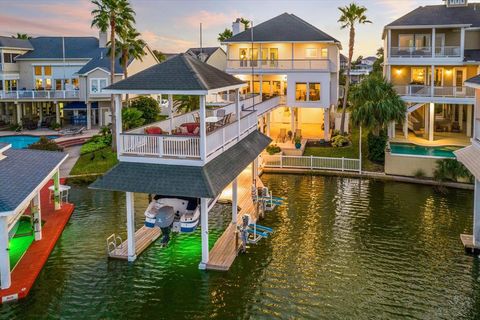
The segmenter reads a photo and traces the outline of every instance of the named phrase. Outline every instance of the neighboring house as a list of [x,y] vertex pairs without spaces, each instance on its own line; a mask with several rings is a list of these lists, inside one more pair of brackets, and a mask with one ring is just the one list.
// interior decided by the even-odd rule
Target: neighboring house
[[348,65],[348,58],[344,55],[341,53],[340,54],[340,58],[339,56],[340,62],[340,69],[342,70],[346,70]]
[[475,177],[474,208],[473,231],[473,235],[462,235],[461,238],[465,246],[470,249],[480,250],[480,75],[477,76],[470,79],[465,82],[465,85],[475,90],[476,94],[474,110],[473,136],[471,140],[471,145],[455,152],[458,161],[464,164]]
[[227,46],[227,72],[236,76],[250,84],[243,92],[259,94],[265,99],[270,97],[281,96],[281,102],[276,109],[266,114],[267,129],[272,137],[283,136],[286,129],[295,133],[296,129],[302,129],[301,135],[305,137],[329,139],[329,109],[337,104],[339,92],[338,86],[340,62],[339,58],[340,42],[331,36],[293,14],[284,13],[278,16],[259,24],[245,31],[242,23],[237,20],[233,25],[234,36],[222,43]]
[[[100,38],[90,37],[39,37],[26,40],[13,39],[8,37],[0,37],[0,51],[2,59],[0,65],[0,121],[11,124],[23,122],[24,127],[33,127],[37,125],[47,125],[53,122],[90,127],[94,125],[105,125],[110,123],[110,96],[102,93],[102,89],[110,84],[110,60],[107,54],[107,33],[100,33]],[[147,45],[145,51],[146,55],[140,60],[131,59],[128,64],[128,74],[132,75],[159,62]],[[123,68],[118,61],[115,68],[116,76],[116,81],[123,79]]]
[[227,56],[225,51],[220,47],[207,47],[203,48],[191,48],[186,51],[186,54],[188,54],[220,70],[225,71],[226,69],[226,64]]
[[418,143],[442,145],[467,145],[473,131],[473,116],[474,90],[464,84],[465,80],[479,73],[480,57],[480,3],[469,3],[465,0],[448,0],[445,4],[439,5],[421,6],[384,27],[383,35],[385,56],[384,71],[386,78],[391,81],[408,106],[404,128],[396,128],[392,125],[389,131],[389,136],[395,139],[396,129],[402,134],[397,134],[397,139]]
[[351,70],[350,73],[350,82],[352,83],[356,83],[360,82],[363,78],[369,75],[373,70],[373,65],[377,59],[377,58],[373,56],[361,59],[359,64],[353,65]]

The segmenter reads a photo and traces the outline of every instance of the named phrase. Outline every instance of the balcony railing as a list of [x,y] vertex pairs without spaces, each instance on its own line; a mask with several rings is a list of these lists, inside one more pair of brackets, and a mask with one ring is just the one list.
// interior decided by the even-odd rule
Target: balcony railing
[[319,70],[330,71],[332,65],[330,59],[290,59],[268,60],[236,60],[229,59],[227,62],[227,69],[249,69],[254,68],[258,70]]
[[474,137],[479,144],[480,142],[480,118],[476,118],[478,119],[475,119],[475,135]]
[[405,85],[401,86],[393,86],[399,95],[404,96],[430,97],[442,97],[465,98],[475,98],[475,90],[472,88],[464,86],[458,87],[455,86],[451,87],[442,86],[444,87],[437,86],[433,87],[433,92],[431,86],[421,85]]
[[[413,58],[422,57],[429,58],[433,57],[432,51],[432,47],[391,47],[390,54],[391,57],[400,58]],[[435,57],[443,58],[456,57],[461,57],[460,46],[437,46],[435,49]]]
[[22,100],[26,99],[27,100],[64,99],[77,99],[79,96],[79,90],[47,90],[43,91],[37,90],[17,90],[15,91],[0,91],[0,99],[9,100]]

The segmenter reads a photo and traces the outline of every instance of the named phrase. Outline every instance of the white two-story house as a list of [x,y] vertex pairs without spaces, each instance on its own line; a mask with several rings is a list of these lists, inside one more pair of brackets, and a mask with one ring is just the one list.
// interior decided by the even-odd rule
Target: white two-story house
[[286,130],[295,133],[297,129],[301,129],[301,135],[305,138],[320,138],[329,139],[330,118],[329,113],[331,107],[337,105],[338,98],[339,58],[340,42],[331,36],[293,14],[284,13],[278,16],[245,30],[239,19],[233,23],[233,36],[222,43],[227,46],[227,72],[247,82],[248,86],[244,89],[244,93],[251,93],[260,94],[265,101],[268,97],[281,96],[279,107],[265,114],[266,130],[274,139]]
[[[102,89],[110,85],[110,59],[107,54],[107,33],[100,32],[99,38],[91,37],[38,37],[24,40],[7,37],[0,37],[0,121],[5,124],[22,124],[24,128],[31,129],[41,126],[48,126],[55,122],[64,125],[76,125],[90,128],[96,125],[106,125],[110,123],[110,95],[103,93]],[[128,64],[128,74],[132,75],[159,62],[148,46],[145,46],[145,56],[140,60],[131,58]],[[121,65],[118,61],[115,67],[116,81],[123,79],[123,70]]]
[[442,4],[419,7],[387,25],[383,34],[385,58],[384,71],[386,78],[393,83],[397,91],[408,106],[408,110],[404,126],[395,128],[391,126],[389,136],[395,140],[399,140],[422,144],[449,145],[455,144],[462,145],[468,144],[473,131],[473,116],[474,90],[464,85],[465,81],[478,73],[480,64],[480,3],[470,3],[466,0],[449,0]]

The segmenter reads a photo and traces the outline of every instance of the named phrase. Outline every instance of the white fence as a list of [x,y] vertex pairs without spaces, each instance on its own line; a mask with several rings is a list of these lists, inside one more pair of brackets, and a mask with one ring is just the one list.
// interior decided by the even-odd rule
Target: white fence
[[199,137],[166,136],[162,135],[127,134],[121,134],[121,148],[120,153],[124,155],[149,156],[158,157],[196,158],[200,158]]
[[398,85],[393,87],[399,95],[406,96],[439,97],[469,98],[473,98],[475,95],[475,91],[473,88],[462,86],[449,86],[439,87],[437,86],[433,87],[433,96],[432,93],[432,87],[423,85]]
[[267,155],[263,157],[263,166],[266,168],[292,168],[297,169],[320,170],[350,171],[361,172],[361,163],[359,159],[343,158],[318,157],[312,156],[295,156],[273,155]]
[[43,99],[79,99],[79,90],[35,90],[37,91],[31,90],[30,91],[24,90],[19,90],[17,91],[0,91],[0,99],[26,99],[30,100]]

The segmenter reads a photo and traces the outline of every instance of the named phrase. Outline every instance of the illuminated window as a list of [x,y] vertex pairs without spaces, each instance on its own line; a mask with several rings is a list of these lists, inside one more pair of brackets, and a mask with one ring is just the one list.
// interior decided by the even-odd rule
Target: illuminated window
[[328,48],[322,48],[321,51],[321,58],[326,59],[324,58],[328,58]]
[[101,93],[102,89],[106,87],[107,85],[107,79],[105,78],[93,78],[95,79],[90,79],[90,93]]
[[317,58],[318,50],[317,48],[307,48],[305,54],[306,58]]
[[37,78],[35,82],[35,88],[38,90],[44,89],[43,84],[43,79],[41,78]]
[[320,83],[309,83],[309,101],[319,101],[320,99]]
[[411,69],[411,83],[413,84],[424,85],[425,83],[426,77],[426,73],[425,68],[413,67]]
[[295,98],[296,96],[296,101],[307,101],[307,83],[296,83],[296,91]]
[[42,74],[42,66],[35,66],[34,68],[34,72],[36,76],[41,76]]
[[320,94],[321,84],[319,83],[315,83],[311,82],[313,83],[296,83],[296,101],[320,101]]

